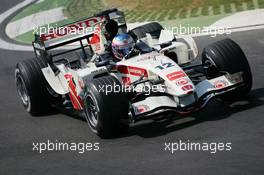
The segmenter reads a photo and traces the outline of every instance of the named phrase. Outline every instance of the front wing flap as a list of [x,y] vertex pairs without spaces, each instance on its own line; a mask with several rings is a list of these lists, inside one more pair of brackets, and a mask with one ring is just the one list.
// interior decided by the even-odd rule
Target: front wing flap
[[[141,101],[131,104],[134,112],[134,116],[138,117],[141,116],[147,116],[168,111],[175,111],[180,114],[188,114],[196,111],[201,109],[206,106],[210,99],[214,97],[233,90],[240,86],[244,85],[243,84],[242,71],[234,74],[228,74],[212,79],[208,80],[208,79],[202,81],[196,85],[196,92],[187,95],[183,97],[175,97],[166,95],[162,96],[150,96]],[[191,101],[190,98],[195,99],[195,102],[183,107],[184,106],[180,104],[185,104]]]

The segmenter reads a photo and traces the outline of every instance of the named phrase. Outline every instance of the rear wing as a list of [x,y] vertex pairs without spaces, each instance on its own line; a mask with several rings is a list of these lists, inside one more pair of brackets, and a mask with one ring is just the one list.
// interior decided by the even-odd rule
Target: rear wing
[[109,9],[96,14],[94,16],[78,21],[50,30],[46,33],[37,34],[35,35],[35,39],[32,44],[35,51],[36,50],[49,50],[66,45],[72,43],[83,40],[83,39],[92,37],[96,31],[95,29],[97,24],[100,23],[104,21],[108,21],[112,19],[114,20],[118,23],[118,27],[121,28],[126,28],[126,24],[125,17],[123,12],[116,9]]
[[47,33],[41,34],[35,36],[35,44],[37,40],[37,42],[41,42],[41,43],[45,48],[45,50],[48,50],[75,42],[83,39],[91,37],[94,33],[95,31],[95,27],[96,23],[99,23],[104,20],[104,16],[100,17],[93,17],[85,19],[86,20],[79,21],[75,23],[64,26],[51,30]]

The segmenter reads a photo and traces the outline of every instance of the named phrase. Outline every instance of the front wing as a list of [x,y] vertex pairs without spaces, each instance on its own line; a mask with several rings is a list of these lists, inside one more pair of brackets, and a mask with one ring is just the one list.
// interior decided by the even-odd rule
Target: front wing
[[195,86],[195,92],[179,97],[174,97],[167,94],[158,95],[152,96],[148,96],[142,100],[137,102],[133,103],[132,104],[133,115],[134,119],[138,119],[147,117],[162,113],[168,111],[174,111],[180,114],[188,114],[199,110],[205,107],[212,98],[228,92],[233,90],[243,85],[243,80],[241,72],[233,74],[228,74],[212,79],[208,80],[208,79],[202,81]]

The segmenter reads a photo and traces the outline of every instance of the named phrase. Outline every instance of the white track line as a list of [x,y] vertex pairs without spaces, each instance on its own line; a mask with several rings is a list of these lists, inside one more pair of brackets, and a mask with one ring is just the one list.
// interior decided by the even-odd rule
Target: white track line
[[43,11],[30,15],[18,20],[11,22],[7,25],[5,30],[7,35],[8,36],[12,39],[20,35],[31,31],[36,27],[41,26],[52,23],[55,23],[63,20],[67,18],[63,15],[63,7],[58,7],[52,9]]
[[[7,18],[18,10],[33,2],[35,2],[35,0],[26,0],[16,5],[10,9],[6,11],[0,15],[0,26],[3,22],[3,21],[7,19]],[[5,41],[0,38],[0,48],[3,49],[9,50],[26,51],[33,51],[33,48],[30,46],[26,46],[10,43]]]
[[[9,50],[24,51],[33,51],[33,50],[32,46],[27,46],[10,43],[5,41],[0,38],[0,48],[3,49]],[[35,1],[36,0],[26,0],[22,2],[13,7],[0,15],[0,25],[1,25],[3,21],[18,10]],[[253,30],[260,29],[264,29],[264,23],[263,25],[251,26],[247,26],[240,28],[234,28],[230,30],[233,32],[237,32]],[[200,34],[190,35],[194,37],[202,36],[206,36],[214,34],[215,33],[202,33]],[[132,24],[132,26],[136,25],[136,26],[140,24],[141,23],[135,23],[137,24]],[[143,22],[141,25],[144,24]]]
[[[253,30],[264,29],[264,24],[261,24],[259,25],[245,26],[237,28],[228,28],[226,29],[230,30],[231,33],[230,34],[238,32],[249,31]],[[216,36],[218,36],[222,35],[217,33],[213,30],[209,32],[200,33],[196,34],[191,34],[189,35],[193,37],[206,36],[214,36],[216,33]]]

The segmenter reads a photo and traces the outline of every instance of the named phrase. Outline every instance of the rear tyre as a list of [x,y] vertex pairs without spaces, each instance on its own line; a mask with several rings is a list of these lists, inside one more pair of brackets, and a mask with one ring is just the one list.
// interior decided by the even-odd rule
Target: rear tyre
[[[122,88],[120,82],[115,78],[111,76],[104,76],[102,77],[96,78],[86,84],[89,84],[86,95],[85,102],[85,115],[88,123],[92,131],[102,138],[110,138],[121,134],[128,130],[129,127],[128,116],[129,103],[127,98],[124,93],[120,92],[114,92],[112,88],[120,86],[118,87]],[[106,93],[106,87],[108,90],[111,88],[111,92]]]
[[[233,91],[227,93],[222,96],[222,98],[226,100],[230,100],[232,99],[246,96],[250,91],[252,87],[252,75],[250,67],[247,59],[244,53],[238,44],[233,41],[234,40],[229,39],[225,39],[214,43],[210,45],[205,48],[202,54],[202,60],[203,64],[208,64],[208,63],[212,65],[216,68],[216,72],[215,70],[210,73],[216,74],[220,72],[227,72],[231,74],[239,72],[243,72],[243,76],[244,85],[240,87]],[[210,74],[212,75],[208,75],[208,77],[214,77],[214,75]]]
[[29,59],[21,62],[16,65],[15,72],[15,80],[18,94],[22,102],[22,103],[26,110],[28,112],[33,116],[38,116],[46,114],[51,108],[50,104],[53,98],[50,94],[47,89],[47,83],[41,71],[41,68],[45,67],[43,63],[40,62],[36,59]]

